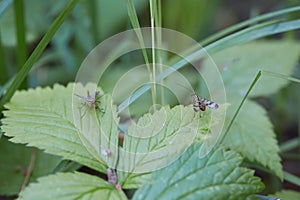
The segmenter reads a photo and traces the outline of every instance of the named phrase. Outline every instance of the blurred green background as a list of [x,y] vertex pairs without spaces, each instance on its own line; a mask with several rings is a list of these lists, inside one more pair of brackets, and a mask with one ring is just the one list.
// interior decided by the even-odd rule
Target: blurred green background
[[[127,11],[127,5],[125,0],[81,0],[72,11],[57,32],[49,45],[34,66],[21,88],[30,88],[40,86],[51,86],[55,83],[66,84],[75,80],[76,73],[82,62],[90,51],[102,41],[119,32],[132,28]],[[69,1],[65,0],[26,0],[22,1],[2,0],[0,4],[0,95],[2,95],[9,82],[20,69],[50,26]],[[189,0],[185,1],[179,0],[163,0],[161,10],[163,27],[179,31],[199,41],[220,30],[257,15],[294,6],[300,5],[299,0],[263,0],[259,1],[251,0],[246,1],[230,0],[221,1],[217,0]],[[279,92],[267,98],[257,98],[256,100],[266,108],[272,121],[280,143],[282,144],[292,138],[297,138],[293,142],[299,145],[300,99],[299,85],[291,84]],[[113,89],[115,83],[122,74],[138,64],[143,62],[142,58],[133,56],[128,58],[121,58],[110,67],[100,84],[107,93]],[[300,177],[300,161],[299,149],[282,153],[284,169]],[[136,0],[135,4],[141,27],[150,27],[149,1],[145,0]],[[285,188],[299,190],[300,188],[287,182],[281,184],[278,179],[266,174],[260,174],[264,179],[265,183],[269,185],[266,192],[273,192],[283,187]],[[137,100],[140,107],[136,110],[137,115],[148,110],[151,103],[150,93]],[[266,38],[280,40],[284,38],[299,40],[299,31],[294,31]],[[20,147],[7,147],[7,142],[2,139],[0,148],[12,149]],[[292,76],[300,78],[300,68],[299,63]],[[186,69],[185,73],[193,83],[193,72]],[[1,194],[16,194],[17,189],[5,190]],[[299,12],[287,17],[292,18],[300,18]],[[4,165],[4,161],[0,161],[0,169]],[[27,151],[23,158],[28,158]],[[23,34],[17,34],[19,30]],[[53,165],[57,162],[51,161]],[[49,164],[49,168],[54,167]]]

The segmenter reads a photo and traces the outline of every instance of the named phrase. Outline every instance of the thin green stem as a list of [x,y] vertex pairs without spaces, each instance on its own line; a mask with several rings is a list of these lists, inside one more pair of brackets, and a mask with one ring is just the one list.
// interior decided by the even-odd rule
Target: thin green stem
[[134,28],[138,38],[140,45],[142,49],[142,53],[146,64],[147,65],[147,69],[149,73],[150,75],[151,73],[151,72],[149,64],[149,59],[146,51],[144,42],[142,34],[140,29],[140,25],[138,19],[136,11],[134,7],[133,1],[131,0],[127,0],[128,14],[133,28]]
[[95,0],[90,0],[85,2],[89,11],[88,13],[89,13],[91,19],[91,23],[93,28],[92,29],[92,33],[93,41],[95,44],[100,41],[99,34],[98,17],[98,12],[97,14],[98,9],[97,2],[99,1]]
[[[153,104],[156,105],[156,100],[157,96],[156,91],[156,60],[155,53],[156,55],[155,40],[155,27],[154,12],[153,2],[155,6],[155,0],[149,0],[150,6],[150,11],[151,29],[151,42],[152,50],[151,48],[152,54],[152,81],[151,79],[153,89],[152,100]],[[154,107],[154,112],[156,109],[154,105]]]
[[[0,71],[1,69],[0,78],[0,84],[2,85],[7,81],[8,81],[9,76],[8,75],[6,63],[6,59],[3,44],[2,46],[1,33],[0,31]],[[2,95],[1,93],[0,95]]]
[[270,72],[272,71],[262,70],[262,73],[269,76],[278,78],[291,81],[291,82],[300,83],[300,80],[296,78],[289,76],[278,73]]
[[266,70],[259,70],[259,71],[254,79],[251,84],[238,107],[234,114],[234,115],[229,124],[225,132],[220,141],[221,143],[224,137],[225,138],[234,122],[240,110],[246,99],[250,93],[254,86],[261,76],[261,75],[265,75],[291,81],[296,83],[300,83],[300,81],[299,79],[288,76],[278,73],[271,72]]
[[[146,65],[149,74],[149,78],[150,82],[153,82],[153,73],[151,72],[148,55],[146,50],[143,37],[141,31],[139,22],[135,8],[132,0],[127,0],[128,14],[132,25],[137,35],[141,48],[142,52]],[[153,103],[154,104],[155,104],[156,94],[154,86],[156,84],[151,84],[151,88],[150,86]]]
[[38,149],[37,148],[33,148],[32,151],[30,162],[28,168],[26,170],[26,174],[24,178],[23,182],[21,186],[21,190],[24,190],[27,185],[32,174],[33,169],[35,164],[38,152]]
[[221,144],[223,142],[221,141],[225,138],[233,124],[233,123],[235,120],[242,106],[250,93],[254,86],[261,76],[262,73],[261,70],[259,70],[256,76],[252,82],[246,93],[242,99],[242,100],[234,114],[233,118],[231,119],[229,124],[225,132],[220,141]]
[[[156,30],[157,46],[157,63],[159,63],[159,69],[160,75],[163,71],[162,58],[162,53],[160,49],[161,49],[162,45],[162,37],[161,28],[157,28]],[[154,9],[155,13],[154,18],[156,26],[157,27],[162,27],[162,21],[161,4],[161,0],[155,0]],[[164,105],[165,103],[165,97],[164,84],[164,80],[162,79],[160,83],[161,83],[161,88],[160,86],[161,92],[161,104]]]
[[[26,61],[27,56],[26,37],[25,19],[24,10],[24,5],[23,0],[14,0],[14,7],[15,23],[15,27],[17,38],[17,65],[20,67],[18,67],[20,70]],[[24,78],[24,80],[21,85],[22,88],[26,88],[27,86],[27,82]]]
[[3,97],[1,98],[0,103],[0,109],[2,110],[5,103],[10,100],[16,90],[18,89],[22,82],[28,74],[30,70],[34,64],[41,55],[44,50],[51,40],[54,35],[58,29],[62,24],[63,23],[70,12],[72,10],[79,0],[72,0],[65,8],[56,19],[50,27],[35,49],[16,76],[12,83]]

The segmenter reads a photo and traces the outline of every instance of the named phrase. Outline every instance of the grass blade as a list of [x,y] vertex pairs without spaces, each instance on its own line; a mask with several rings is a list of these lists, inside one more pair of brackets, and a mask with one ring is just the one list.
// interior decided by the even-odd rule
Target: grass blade
[[206,39],[202,41],[200,41],[200,44],[204,46],[212,42],[225,36],[238,30],[247,26],[255,24],[261,21],[276,17],[281,15],[286,14],[300,10],[300,6],[296,6],[298,7],[294,7],[281,10],[265,14],[261,15],[256,17],[242,22],[232,26],[214,34]]
[[300,186],[300,178],[292,174],[285,171],[284,172],[284,178],[285,180],[298,186]]
[[[17,63],[19,70],[23,66],[26,61],[27,56],[26,37],[26,32],[24,10],[25,9],[24,6],[23,0],[15,0],[14,3],[14,9],[15,23],[15,27],[17,38],[17,54],[16,52],[17,58]],[[27,82],[25,78],[21,85],[22,88],[26,88],[27,86]]]
[[[141,48],[142,52],[146,65],[149,75],[149,79],[151,82],[155,82],[157,80],[152,77],[155,77],[155,71],[152,71],[151,73],[149,58],[146,50],[145,47],[144,41],[141,30],[140,31],[140,26],[136,11],[134,7],[134,5],[133,0],[127,0],[128,14],[132,25],[137,35]],[[156,91],[155,84],[152,84],[150,88],[151,88],[152,99],[154,106],[156,103]]]
[[133,1],[131,0],[127,0],[128,14],[133,28],[134,28],[141,46],[142,49],[142,53],[144,57],[146,65],[149,73],[152,71],[150,71],[149,60],[145,47],[142,34],[140,29],[140,25],[138,19],[136,11],[134,7]]
[[[258,25],[248,28],[242,30],[217,41],[205,47],[206,51],[210,53],[217,52],[235,45],[242,44],[253,40],[272,35],[292,30],[299,29],[300,27],[300,19],[283,22],[270,23],[270,22]],[[192,53],[185,58],[180,60],[162,73],[158,75],[156,81],[159,82],[184,66],[190,61],[198,60],[203,55],[206,53],[203,49]],[[133,102],[137,99],[143,94],[149,90],[149,86],[150,85],[146,84],[141,88],[119,105],[118,111],[120,112],[130,105]]]
[[[281,74],[268,71],[264,70],[260,70],[257,74],[250,86],[243,98],[239,106],[234,114],[234,115],[229,124],[223,136],[221,137],[225,138],[237,116],[240,110],[246,99],[250,93],[256,83],[261,76],[261,75],[265,75],[280,78],[286,80],[292,81],[293,82],[300,83],[300,80],[292,77]],[[221,140],[222,142],[222,139]]]
[[99,36],[100,36],[99,30],[98,16],[97,5],[97,1],[95,0],[91,0],[88,2],[86,2],[87,9],[90,16],[92,27],[93,27],[92,32],[93,41],[95,44],[99,42],[100,40]]
[[281,153],[289,151],[297,147],[299,147],[300,144],[299,137],[292,139],[280,145],[280,149]]
[[254,40],[265,37],[270,35],[274,35],[280,33],[286,32],[292,30],[299,29],[300,27],[300,19],[281,22],[283,21],[274,21],[256,25],[257,26],[250,27],[230,35],[211,44],[205,47],[208,52],[211,53],[225,49],[235,45],[241,44]]
[[28,59],[16,76],[12,83],[3,97],[1,98],[0,103],[0,110],[2,110],[5,103],[10,100],[16,90],[18,89],[22,82],[28,74],[30,70],[34,64],[41,55],[44,50],[58,29],[62,24],[65,20],[68,15],[74,7],[77,4],[78,0],[72,0],[65,8],[56,19],[50,27],[49,29],[41,40]]
[[1,17],[6,9],[11,5],[13,1],[11,0],[5,0],[1,2],[0,7],[0,17]]
[[243,98],[240,104],[239,105],[239,106],[235,112],[233,117],[230,122],[225,132],[222,136],[221,141],[220,139],[220,143],[222,143],[222,141],[226,136],[234,122],[241,108],[248,96],[251,91],[258,80],[261,76],[262,72],[260,71],[259,71],[254,79],[246,93]]
[[[6,60],[5,56],[4,49],[1,38],[1,33],[0,35],[0,72],[1,70],[0,77],[0,83],[1,85],[5,84],[5,83],[8,79],[8,75],[7,71]],[[1,96],[3,94],[1,93],[0,93]]]

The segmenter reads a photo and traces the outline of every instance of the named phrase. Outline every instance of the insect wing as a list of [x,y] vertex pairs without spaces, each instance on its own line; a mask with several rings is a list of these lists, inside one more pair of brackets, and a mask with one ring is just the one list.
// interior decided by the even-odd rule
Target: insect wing
[[194,94],[192,94],[193,100],[193,108],[195,112],[199,112],[201,109],[202,111],[201,106],[202,104],[200,100],[198,95]]
[[218,104],[215,103],[211,101],[204,98],[200,97],[201,102],[203,102],[203,104],[204,104],[208,107],[212,109],[217,109],[219,107]]

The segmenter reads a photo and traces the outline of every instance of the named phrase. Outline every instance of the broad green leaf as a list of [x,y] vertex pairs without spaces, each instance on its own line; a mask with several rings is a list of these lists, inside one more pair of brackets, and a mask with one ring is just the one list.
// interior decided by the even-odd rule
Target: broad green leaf
[[25,177],[26,172],[33,155],[35,158],[33,165],[33,170],[31,173],[30,182],[35,181],[38,177],[50,174],[58,164],[61,160],[61,158],[44,153],[41,151],[37,151],[37,154],[35,154],[33,148],[29,148],[19,144],[14,144],[8,141],[6,137],[2,137],[0,141],[0,194],[4,195],[14,195],[19,193],[20,189]]
[[222,148],[219,148],[212,152],[207,156],[201,159],[198,156],[199,142],[191,147],[177,160],[169,166],[153,173],[153,183],[145,185],[135,193],[133,200],[144,199],[142,200],[153,199],[157,200],[162,199],[223,199],[244,199],[257,192],[261,191],[264,187],[259,178],[253,176],[254,172],[248,169],[240,167],[242,159],[238,154],[231,151],[226,151]]
[[39,199],[48,200],[46,199],[52,200],[54,199],[59,200],[82,199],[104,199],[117,200],[128,199],[123,192],[118,190],[111,184],[98,177],[82,173],[77,172],[75,173],[60,173],[44,177],[38,179],[38,183],[34,183],[29,185],[25,190],[20,193],[19,200],[41,200]]
[[[100,116],[95,116],[95,113],[81,104],[80,100],[73,94],[74,84],[70,84],[66,87],[55,85],[53,89],[49,88],[37,88],[33,90],[23,91],[17,92],[11,101],[5,107],[10,110],[4,112],[5,117],[2,121],[3,125],[3,130],[7,136],[12,137],[11,141],[15,143],[27,143],[28,145],[40,148],[51,154],[61,156],[66,159],[75,161],[89,167],[106,173],[107,165],[114,164],[116,155],[115,149],[110,149],[113,155],[109,158],[101,154],[100,147],[95,145],[102,143],[99,140],[100,137],[108,137],[112,142],[116,142],[117,132],[115,136],[110,135],[115,128],[111,127],[111,107],[112,109],[110,97],[105,94],[101,100],[102,109],[106,109],[105,113]],[[81,95],[91,88],[95,89],[95,85],[90,84],[83,88],[82,86],[76,85],[79,89],[75,91]],[[97,136],[101,130],[108,134],[104,136]],[[85,115],[81,114],[78,116],[77,112],[85,112]],[[85,132],[93,129],[96,132]],[[89,120],[96,123],[88,124]],[[109,147],[110,144],[105,144],[104,147]],[[104,123],[97,122],[98,119]],[[80,123],[83,127],[78,127]],[[90,142],[95,139],[94,143]],[[72,105],[72,97],[74,101]],[[96,121],[93,117],[97,117]]]
[[[99,97],[99,109],[91,109],[87,106],[82,105],[82,99],[76,97],[73,102],[73,113],[74,123],[75,127],[79,130],[79,136],[83,144],[90,153],[98,160],[102,163],[106,163],[111,168],[115,168],[117,160],[118,154],[118,139],[119,133],[118,129],[119,119],[117,116],[116,106],[112,104],[112,100],[109,94],[103,94],[97,87],[95,84],[89,84],[83,87],[81,84],[76,84],[74,88],[74,93],[81,96],[86,96],[87,90],[93,95],[97,89],[100,92]],[[105,152],[110,152],[108,157],[102,153]]]
[[[259,70],[266,70],[275,73],[280,73],[288,76],[292,74],[293,70],[297,63],[300,53],[300,46],[298,43],[290,41],[257,41],[259,42],[254,42],[243,45],[236,46],[211,55],[211,57],[220,70],[227,92],[231,95],[228,95],[229,99],[232,95],[243,96],[249,87]],[[252,96],[259,96],[272,94],[288,83],[288,80],[265,76],[263,75],[258,81],[250,94]],[[204,64],[204,69],[211,67],[212,62],[208,59]]]
[[[205,142],[205,139],[209,138],[211,134],[210,131],[216,123],[212,121],[210,113],[208,112],[201,117],[199,113],[195,113],[191,105],[186,107],[180,105],[171,109],[168,107],[163,107],[158,111],[154,112],[154,114],[147,114],[140,118],[137,124],[129,127],[128,132],[125,136],[123,146],[120,150],[120,153],[118,167],[118,176],[123,188],[136,188],[149,179],[147,175],[151,172],[167,166],[179,158],[186,149],[195,141],[196,137]],[[211,138],[216,140],[218,138]],[[200,149],[198,149],[199,154]]]
[[300,193],[299,191],[287,190],[283,190],[279,192],[278,191],[275,195],[271,195],[272,197],[276,197],[285,200],[283,199],[290,200],[299,200],[300,198]]
[[[287,41],[273,42],[265,42],[259,41],[259,42],[233,47],[221,52],[211,55],[214,61],[221,71],[224,82],[226,88],[228,101],[231,105],[226,119],[231,120],[234,112],[236,110],[259,70],[266,70],[275,73],[279,73],[287,75],[291,74],[297,61],[300,51],[299,45]],[[242,109],[238,115],[228,136],[225,136],[226,144],[230,147],[235,149],[252,161],[256,161],[272,170],[282,179],[282,171],[280,161],[278,154],[278,148],[272,126],[267,117],[264,110],[253,104],[248,103],[248,105],[243,105]],[[269,95],[275,92],[288,83],[287,80],[262,75],[251,92],[249,96]],[[204,65],[203,71],[210,67],[209,63]],[[256,138],[258,143],[249,142]],[[216,88],[216,94],[218,88]]]
[[273,128],[271,123],[267,116],[266,111],[262,107],[255,103],[251,101],[246,101],[236,119],[231,129],[224,139],[223,144],[236,151],[241,153],[245,157],[251,161],[255,161],[259,163],[265,167],[272,170],[276,175],[282,179],[283,177],[282,167],[280,162],[281,160],[278,154],[279,153],[279,149]]

